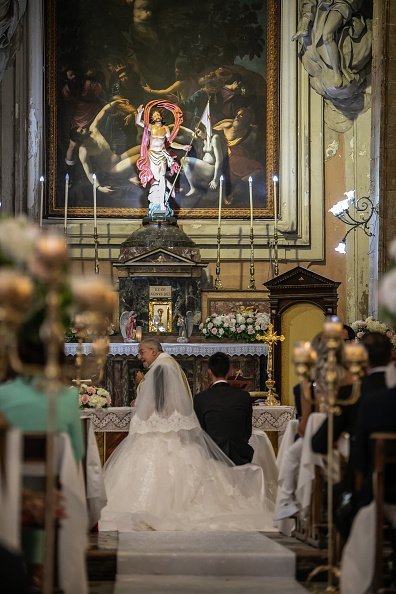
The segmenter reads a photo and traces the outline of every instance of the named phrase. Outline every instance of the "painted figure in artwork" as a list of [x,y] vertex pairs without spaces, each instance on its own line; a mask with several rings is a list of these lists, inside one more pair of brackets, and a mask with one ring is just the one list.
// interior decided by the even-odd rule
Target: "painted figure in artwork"
[[[169,197],[172,190],[172,185],[166,178],[166,172],[168,168],[171,174],[177,174],[180,167],[169,148],[181,149],[187,152],[191,149],[190,145],[182,145],[174,141],[183,120],[182,112],[178,106],[170,102],[156,100],[149,103],[145,107],[139,106],[136,118],[136,124],[144,128],[141,146],[140,157],[136,164],[139,171],[139,178],[144,188],[150,182],[150,187],[148,196],[149,206],[148,215],[152,217],[154,213],[164,213],[167,218],[174,214],[169,204]],[[174,125],[172,130],[164,124],[161,109],[168,109],[174,115]]]

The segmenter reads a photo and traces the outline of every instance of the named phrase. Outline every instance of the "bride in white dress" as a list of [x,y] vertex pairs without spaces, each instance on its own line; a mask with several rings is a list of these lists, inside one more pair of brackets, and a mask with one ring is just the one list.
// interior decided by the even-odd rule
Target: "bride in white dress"
[[236,467],[202,429],[194,412],[191,395],[185,375],[176,361],[168,354],[161,352],[161,344],[155,339],[146,339],[140,343],[139,356],[148,371],[139,387],[134,417],[132,417],[128,436],[114,452],[105,465],[105,483],[108,502],[101,515],[100,530],[117,530],[121,532],[140,530],[272,530],[273,503],[268,500],[264,493],[264,479],[261,467],[251,464]]

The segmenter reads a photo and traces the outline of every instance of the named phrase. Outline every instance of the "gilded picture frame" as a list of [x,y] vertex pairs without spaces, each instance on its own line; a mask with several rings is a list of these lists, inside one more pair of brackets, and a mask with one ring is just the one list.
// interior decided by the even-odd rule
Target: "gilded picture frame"
[[162,334],[168,333],[171,334],[172,332],[172,300],[150,300],[149,305],[149,332],[158,332]]
[[[67,184],[68,218],[93,217],[92,173],[97,175],[97,216],[139,219],[147,213],[147,189],[139,185],[137,164],[140,137],[135,123],[137,102],[145,104],[154,98],[172,100],[183,109],[184,123],[177,142],[188,143],[200,119],[203,97],[211,96],[210,113],[213,136],[195,137],[170,201],[177,217],[183,219],[216,219],[218,211],[219,173],[224,177],[222,219],[248,219],[250,215],[248,178],[252,176],[252,199],[255,219],[273,217],[273,190],[272,177],[279,167],[279,86],[280,0],[265,0],[261,3],[248,0],[225,3],[220,0],[203,0],[197,4],[177,0],[161,3],[155,0],[46,0],[47,35],[46,40],[47,148],[47,216],[63,216]],[[164,111],[164,122],[172,128],[173,121],[170,112]],[[180,164],[185,152],[175,149],[174,156]],[[130,104],[122,111],[118,102],[126,98]],[[194,110],[191,99],[202,90]],[[111,105],[104,115],[100,115],[106,105]]]

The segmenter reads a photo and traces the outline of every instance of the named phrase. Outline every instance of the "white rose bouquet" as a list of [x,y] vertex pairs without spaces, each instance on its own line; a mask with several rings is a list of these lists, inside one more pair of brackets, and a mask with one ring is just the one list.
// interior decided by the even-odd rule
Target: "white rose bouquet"
[[351,324],[352,329],[355,331],[357,340],[361,340],[365,334],[373,332],[378,332],[387,335],[390,339],[392,343],[394,348],[396,348],[396,338],[395,334],[393,330],[390,326],[385,323],[375,319],[371,315],[364,320],[357,320]]
[[241,340],[251,342],[256,341],[256,335],[267,330],[270,319],[268,315],[264,313],[243,312],[245,313],[213,314],[200,324],[199,328],[202,334],[207,338],[227,339],[236,340]]
[[88,386],[85,384],[81,384],[79,392],[79,402],[80,408],[106,408],[111,405],[111,398],[109,392],[103,388],[99,387],[92,386]]

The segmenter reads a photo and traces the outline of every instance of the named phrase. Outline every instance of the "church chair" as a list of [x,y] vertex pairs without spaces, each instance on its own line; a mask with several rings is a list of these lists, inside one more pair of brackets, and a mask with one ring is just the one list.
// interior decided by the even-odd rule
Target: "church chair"
[[[396,589],[385,588],[384,579],[384,547],[385,543],[384,534],[384,527],[389,523],[386,516],[385,501],[385,479],[386,467],[389,465],[396,465],[396,433],[372,433],[371,438],[374,442],[375,461],[373,485],[374,489],[374,498],[376,513],[375,555],[374,584],[373,592],[379,593],[395,593]],[[395,530],[396,526],[391,527]]]
[[[23,467],[22,471],[24,484],[33,490],[45,492],[46,463],[47,455],[47,434],[43,432],[32,432],[23,434]],[[54,584],[54,594],[61,593],[59,586],[58,556],[59,544],[59,522],[54,518],[54,528],[55,532],[54,539],[54,548],[52,552],[52,557]],[[37,576],[40,582],[42,578],[41,574],[44,567],[35,565],[32,572]],[[59,477],[55,475],[54,482],[56,490],[60,489]],[[31,527],[44,529],[44,526],[37,526],[34,522]],[[25,522],[23,528],[30,528]]]

